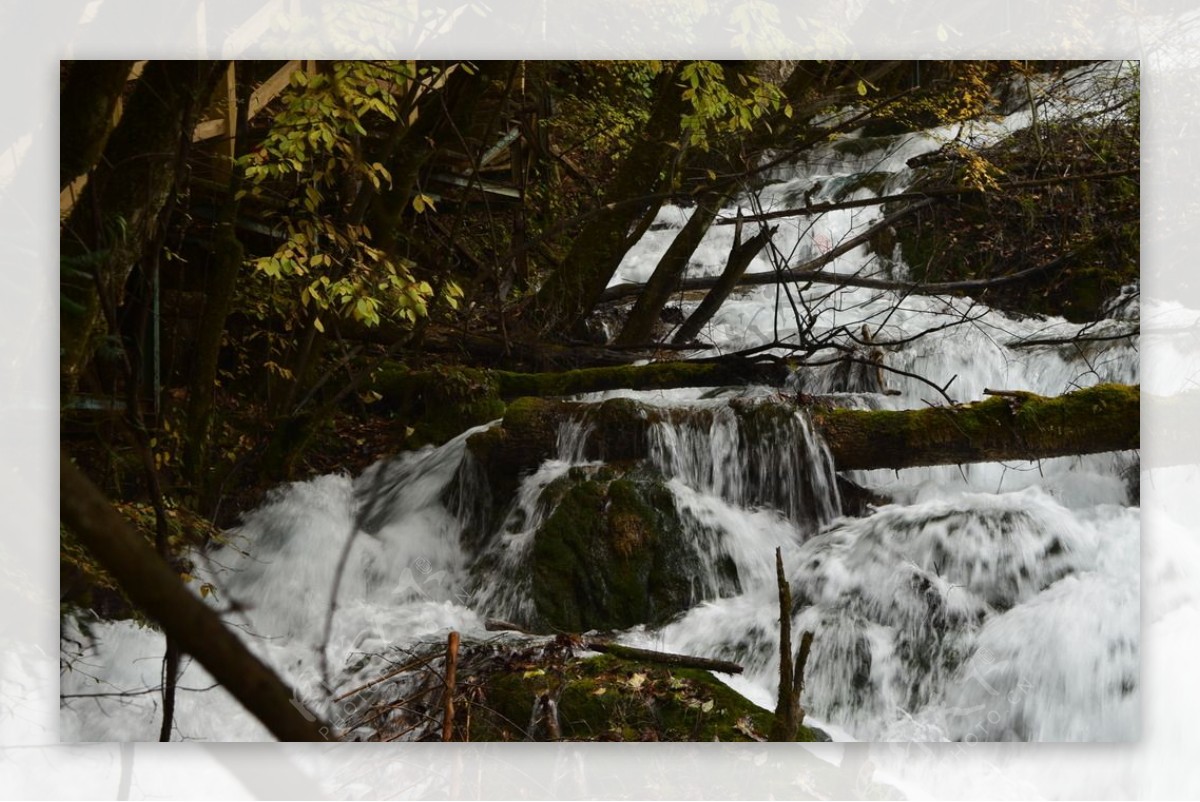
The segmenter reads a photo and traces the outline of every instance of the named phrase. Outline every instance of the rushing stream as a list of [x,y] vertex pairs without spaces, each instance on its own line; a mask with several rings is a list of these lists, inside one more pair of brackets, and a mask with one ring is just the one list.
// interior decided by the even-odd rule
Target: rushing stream
[[[649,461],[662,472],[699,556],[692,608],[663,628],[635,628],[621,636],[631,644],[736,660],[747,670],[729,684],[765,707],[773,707],[778,673],[778,619],[774,551],[781,546],[795,597],[793,630],[816,633],[803,702],[811,717],[839,738],[866,740],[1133,740],[1139,736],[1139,522],[1136,454],[1107,454],[1015,463],[855,472],[845,477],[893,501],[861,518],[845,517],[829,453],[801,412],[771,433],[747,437],[724,394],[704,390],[598,393],[583,400],[625,395],[651,404],[709,406],[712,425],[659,423],[650,432]],[[447,444],[380,463],[361,476],[331,475],[278,488],[207,561],[204,577],[218,589],[208,599],[311,704],[380,672],[374,656],[393,646],[440,638],[450,629],[481,637],[486,617],[522,619],[530,610],[528,551],[538,525],[549,514],[540,491],[584,461],[585,430],[568,423],[559,434],[558,454],[524,479],[499,530],[479,535],[487,487],[466,451],[467,432]],[[929,378],[961,401],[980,399],[985,388],[1018,389],[1053,395],[1105,381],[1138,382],[1137,340],[1110,340],[1086,346],[1018,345],[1023,339],[1069,336],[1082,327],[1059,319],[1015,319],[964,298],[910,296],[846,287],[830,299],[828,286],[803,290],[818,314],[816,330],[868,326],[875,341],[895,341],[931,332],[885,354],[887,366]],[[79,699],[73,695],[155,688],[160,680],[162,637],[128,622],[94,622],[64,619],[64,649],[84,655],[63,677],[63,740],[155,740],[158,693]],[[763,209],[790,208],[808,192],[813,203],[901,192],[914,178],[906,162],[960,132],[942,130],[900,137],[855,156],[831,146],[774,173],[758,195]],[[734,295],[701,334],[721,352],[786,340],[799,331],[798,317],[781,289],[768,285]],[[190,660],[181,679],[175,720],[182,738],[214,740],[268,739],[267,732],[213,682]],[[942,400],[930,385],[899,373],[854,372],[834,365],[797,373],[795,391],[841,394],[847,404],[876,408],[916,408]],[[801,262],[862,231],[882,216],[878,206],[826,214],[811,228],[803,218],[780,220],[776,243],[789,262]],[[669,205],[622,264],[614,283],[644,280],[691,210]],[[907,269],[898,254],[883,260],[858,247],[824,269],[903,278]],[[712,275],[723,269],[734,227],[714,226],[693,259],[690,275]],[[1029,123],[1027,110],[976,127],[963,138],[989,142]],[[331,633],[324,637],[331,593],[347,537],[353,538],[341,576]],[[1091,329],[1094,334],[1127,324],[1139,311],[1127,303]],[[324,643],[331,676],[323,678],[318,652]],[[887,174],[883,184],[860,181],[866,172]],[[718,567],[732,563],[738,579],[732,585]],[[750,270],[772,269],[762,255]],[[937,330],[964,315],[972,322]]]

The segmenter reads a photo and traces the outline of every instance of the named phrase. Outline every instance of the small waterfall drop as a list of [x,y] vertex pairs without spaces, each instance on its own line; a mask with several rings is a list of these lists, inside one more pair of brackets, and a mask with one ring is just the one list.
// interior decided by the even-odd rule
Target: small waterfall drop
[[738,507],[771,507],[808,529],[826,523],[840,514],[840,502],[832,460],[827,447],[815,434],[806,416],[798,410],[787,412],[778,405],[742,404],[735,407],[729,404],[712,407],[710,422],[698,417],[685,417],[680,421],[659,421],[650,430],[650,460],[663,474],[703,494],[710,494]]

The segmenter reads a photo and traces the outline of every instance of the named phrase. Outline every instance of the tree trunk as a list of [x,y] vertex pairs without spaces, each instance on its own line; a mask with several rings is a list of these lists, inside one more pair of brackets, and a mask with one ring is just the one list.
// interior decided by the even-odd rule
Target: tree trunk
[[890,469],[919,466],[1037,459],[1140,448],[1140,387],[1106,384],[1049,398],[1029,393],[1013,393],[954,408],[929,408],[899,411],[816,410],[812,420],[830,446],[835,463],[840,470],[885,468]]
[[60,96],[60,190],[93,168],[102,153],[113,126],[113,114],[124,90],[134,61],[74,61]]
[[713,287],[675,335],[672,342],[678,345],[690,343],[714,315],[736,287],[755,257],[767,243],[775,229],[764,228],[746,242],[740,242],[740,235],[736,238],[725,268]]
[[698,200],[691,216],[659,260],[652,274],[639,295],[616,341],[617,345],[633,345],[646,343],[650,341],[662,310],[676,289],[692,255],[699,246],[724,201],[728,196],[725,191],[705,192]]
[[100,309],[100,292],[104,292],[113,309],[120,306],[128,276],[153,236],[157,221],[175,180],[177,153],[194,126],[198,108],[210,93],[223,62],[152,61],[146,67],[108,144],[61,236],[62,288],[61,352],[65,391],[72,392],[91,353],[90,345]]
[[[849,410],[814,407],[808,410],[815,427],[827,443],[837,470],[915,467],[919,466],[1036,459],[1139,448],[1139,386],[1104,384],[1049,398],[1029,393],[1011,393],[960,406],[894,411]],[[531,471],[556,452],[558,425],[569,420],[584,420],[594,425],[584,451],[587,459],[632,460],[647,457],[649,429],[654,423],[691,421],[703,427],[712,419],[711,409],[656,407],[621,398],[592,405],[523,397],[510,405],[500,427],[472,436],[468,446],[483,461],[489,475],[501,480]],[[801,407],[790,401],[733,402],[734,411],[744,419],[750,415],[790,414]]]
[[[680,281],[678,289],[682,291],[713,290],[720,288],[728,295],[735,286],[775,284],[788,281],[820,283],[930,294],[938,292],[967,291],[1023,279],[1025,273],[985,280],[950,283],[938,285],[876,279],[822,272],[820,268],[861,245],[870,242],[877,234],[906,216],[930,204],[928,199],[913,204],[889,215],[862,233],[841,243],[831,250],[792,269],[745,275],[745,268],[735,277],[727,277],[729,268],[719,277],[701,277]],[[604,290],[601,301],[610,301],[642,293],[644,284],[621,284]],[[1050,269],[1051,265],[1038,267],[1038,272]]]
[[646,212],[647,208],[662,200],[634,203],[639,198],[651,195],[659,190],[675,145],[679,143],[681,120],[686,105],[679,84],[679,67],[661,78],[654,107],[638,139],[622,162],[615,177],[604,193],[604,205],[596,216],[580,231],[563,263],[550,275],[537,295],[536,316],[543,329],[559,328],[578,332],[584,319],[594,307],[625,253],[632,244],[627,240],[630,229]]
[[383,396],[379,408],[396,410],[413,417],[437,417],[444,420],[451,436],[470,427],[504,415],[504,402],[524,396],[561,396],[621,389],[652,390],[751,384],[767,384],[780,388],[790,374],[786,365],[772,361],[752,361],[735,357],[700,363],[688,361],[607,367],[585,367],[579,370],[551,373],[523,373],[467,367],[445,367],[439,370],[414,371],[399,363],[385,364],[365,387]]
[[[235,224],[238,206],[237,194],[241,186],[240,170],[235,162],[231,167],[229,187],[216,224],[211,282],[206,288],[192,375],[188,393],[188,435],[184,466],[201,499],[200,510],[210,509],[209,493],[212,483],[206,481],[209,437],[212,422],[220,349],[238,277],[244,258],[244,249],[236,234]],[[238,83],[236,106],[236,148],[239,155],[245,150],[248,95],[247,87]]]
[[60,455],[60,511],[62,520],[114,578],[130,600],[160,624],[165,635],[198,660],[210,674],[281,741],[325,741],[329,729],[307,711],[275,673],[250,652],[208,606],[194,596],[140,535],[112,508],[97,488],[84,476],[65,453]]

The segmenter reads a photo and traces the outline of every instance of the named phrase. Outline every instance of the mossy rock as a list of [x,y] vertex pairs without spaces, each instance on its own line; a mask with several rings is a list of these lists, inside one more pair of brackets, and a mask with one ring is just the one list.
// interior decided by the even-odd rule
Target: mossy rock
[[[570,658],[559,668],[498,665],[498,671],[479,678],[479,693],[469,709],[471,741],[544,740],[550,736],[544,727],[535,725],[530,732],[533,709],[540,696],[556,697],[561,739],[573,741],[757,741],[766,739],[774,719],[773,714],[747,700],[704,670],[660,666],[606,655],[592,658]],[[802,726],[797,741],[829,740],[823,732]]]
[[532,623],[539,630],[577,632],[623,629],[638,624],[661,624],[693,605],[691,577],[701,571],[700,558],[686,543],[684,528],[671,494],[660,477],[644,467],[623,473],[610,467],[608,473],[566,476],[544,490],[556,507],[536,533],[531,556],[532,594],[538,620]]

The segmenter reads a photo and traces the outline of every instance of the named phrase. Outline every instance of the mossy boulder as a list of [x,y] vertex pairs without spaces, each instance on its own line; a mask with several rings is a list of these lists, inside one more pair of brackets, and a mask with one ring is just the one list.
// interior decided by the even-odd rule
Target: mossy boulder
[[[592,658],[569,658],[561,666],[548,669],[542,665],[498,663],[498,670],[480,678],[478,697],[470,706],[469,733],[471,741],[544,740],[554,736],[533,714],[539,698],[555,698],[560,739],[576,741],[764,741],[774,720],[773,714],[741,696],[706,671],[675,667],[669,668],[605,655]],[[823,732],[801,726],[797,741],[829,740]]]
[[538,621],[532,622],[537,629],[572,632],[623,629],[637,624],[660,625],[694,604],[692,578],[702,570],[700,555],[690,546],[672,494],[655,472],[643,466],[627,471],[612,468],[589,474],[578,470],[551,485],[544,491],[554,508],[535,534],[530,560],[531,592]]

